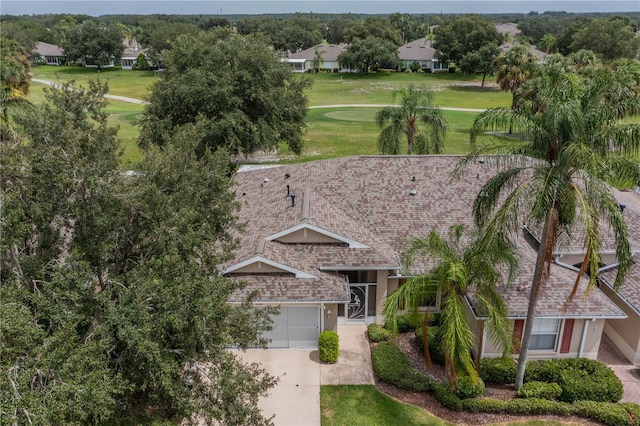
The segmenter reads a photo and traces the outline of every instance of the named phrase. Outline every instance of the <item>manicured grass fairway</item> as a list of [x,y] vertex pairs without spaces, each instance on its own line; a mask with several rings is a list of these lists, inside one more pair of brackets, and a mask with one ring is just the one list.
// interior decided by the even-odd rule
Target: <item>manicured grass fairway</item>
[[[321,425],[326,426],[336,426],[340,425],[359,426],[371,425],[382,426],[411,425],[434,426],[447,426],[452,424],[444,421],[432,415],[425,410],[418,407],[400,402],[381,393],[373,385],[358,385],[354,386],[321,386],[320,398],[321,410]],[[535,420],[496,424],[492,426],[562,426],[579,425],[579,423]]]

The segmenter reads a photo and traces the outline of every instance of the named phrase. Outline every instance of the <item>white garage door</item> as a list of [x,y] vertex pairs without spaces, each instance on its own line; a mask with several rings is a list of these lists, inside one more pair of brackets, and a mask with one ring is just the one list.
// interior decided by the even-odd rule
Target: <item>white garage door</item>
[[272,341],[268,348],[316,348],[319,335],[319,310],[317,306],[306,307],[292,306],[281,306],[279,315],[273,317],[273,329],[264,336]]

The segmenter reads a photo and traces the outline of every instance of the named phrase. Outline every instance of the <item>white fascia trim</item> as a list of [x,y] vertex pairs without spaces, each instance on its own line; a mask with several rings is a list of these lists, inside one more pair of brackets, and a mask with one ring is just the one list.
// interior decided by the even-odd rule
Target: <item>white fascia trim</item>
[[329,237],[345,243],[349,244],[349,248],[370,248],[366,245],[345,237],[323,229],[310,224],[303,223],[293,227],[270,236],[266,238],[267,241],[271,241],[300,230],[305,229],[311,230]]
[[223,271],[223,275],[226,274],[231,273],[244,267],[255,263],[260,262],[265,264],[282,270],[290,273],[295,274],[295,278],[303,278],[312,279],[317,277],[294,268],[292,268],[280,263],[272,261],[261,256],[256,256],[246,260],[230,267]]

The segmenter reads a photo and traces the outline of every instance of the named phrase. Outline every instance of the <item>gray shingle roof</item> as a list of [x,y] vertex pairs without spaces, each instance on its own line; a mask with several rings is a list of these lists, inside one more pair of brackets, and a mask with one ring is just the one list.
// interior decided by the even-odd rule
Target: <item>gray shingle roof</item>
[[320,52],[325,51],[322,53],[322,57],[325,62],[333,61],[337,61],[338,56],[345,50],[348,45],[343,43],[334,45],[320,44],[315,46],[290,55],[289,54],[288,59],[298,59],[313,60],[315,57],[315,49],[318,48]]
[[425,38],[421,38],[398,48],[398,56],[401,61],[421,61],[436,59],[436,50],[432,46],[432,41]]
[[43,42],[38,42],[35,51],[42,56],[64,56],[64,53],[62,49],[56,45],[51,44]]
[[[249,275],[247,281],[262,294],[259,300],[345,300],[345,290],[332,274],[326,281],[324,271],[365,268],[394,270],[401,267],[398,257],[410,236],[425,237],[432,229],[444,234],[452,224],[473,225],[470,206],[486,180],[495,172],[488,163],[469,165],[459,179],[453,179],[452,174],[460,158],[456,156],[362,156],[343,158],[240,172],[236,176],[236,194],[241,203],[240,221],[247,224],[241,237],[241,247],[227,267],[253,258],[257,253],[266,258],[313,275],[318,280],[283,277]],[[622,315],[621,311],[597,289],[587,299],[583,299],[581,290],[565,310],[564,303],[575,281],[576,273],[553,264],[551,277],[538,305],[539,315],[564,316],[592,316]],[[536,253],[535,249],[521,241],[519,248],[522,256],[520,272],[515,283],[502,289],[509,304],[511,316],[525,315],[529,293],[517,288],[529,285],[532,279]],[[287,244],[274,240],[261,242],[267,238],[302,224],[312,226],[359,243],[366,248],[350,247],[346,244],[335,245]],[[431,266],[423,262],[415,262],[410,273],[424,273]],[[287,196],[286,184],[296,196],[295,207]]]

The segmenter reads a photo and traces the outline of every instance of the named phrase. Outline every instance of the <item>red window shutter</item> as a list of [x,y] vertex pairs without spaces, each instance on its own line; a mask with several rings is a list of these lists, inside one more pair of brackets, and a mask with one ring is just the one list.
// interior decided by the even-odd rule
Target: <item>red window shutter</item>
[[566,319],[565,321],[564,330],[561,343],[560,353],[569,353],[573,329],[575,320],[573,319]]
[[521,319],[516,319],[514,322],[513,334],[514,348],[514,353],[519,353],[520,349],[523,332],[525,320]]

